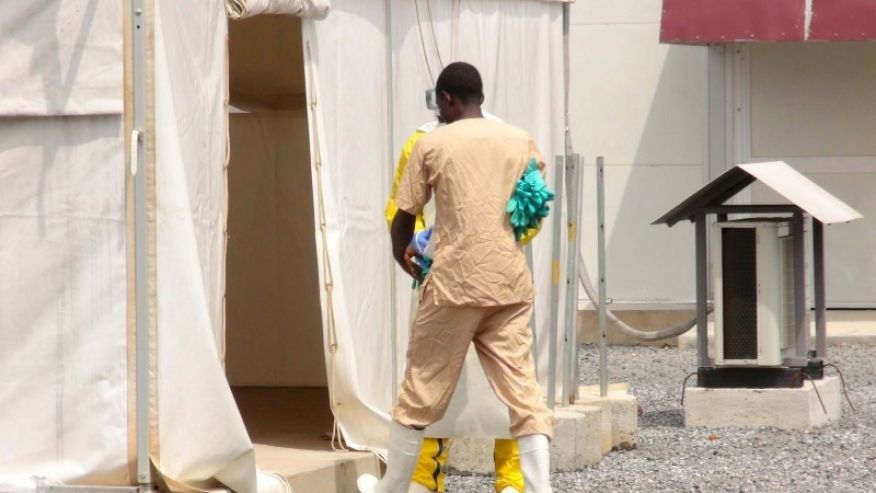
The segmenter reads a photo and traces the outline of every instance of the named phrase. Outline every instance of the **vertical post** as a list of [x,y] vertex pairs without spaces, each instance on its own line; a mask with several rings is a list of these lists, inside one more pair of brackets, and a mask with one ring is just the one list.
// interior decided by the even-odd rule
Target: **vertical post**
[[813,272],[816,332],[816,357],[821,358],[827,358],[826,327],[826,306],[825,283],[824,244],[823,224],[818,219],[812,218],[813,236]]
[[598,244],[598,268],[599,290],[598,322],[599,330],[599,380],[601,397],[606,397],[608,392],[608,380],[607,333],[607,310],[606,301],[607,297],[606,272],[605,227],[604,167],[604,159],[601,155],[597,160],[597,214],[598,226],[597,230]]
[[[533,301],[533,307],[531,312],[530,323],[529,323],[532,336],[532,344],[531,349],[536,376],[537,381],[539,372],[538,359],[539,345],[538,340],[535,303]],[[534,273],[534,263],[532,245],[530,244],[525,247],[525,252],[527,263],[531,273]]]
[[[394,117],[394,95],[392,78],[393,74],[392,25],[392,0],[385,0],[385,25],[386,33],[385,56],[385,70],[387,103],[386,107],[387,115],[387,135],[386,140],[389,171],[387,181],[389,188],[385,196],[389,196],[392,189],[395,174]],[[390,339],[391,367],[391,387],[394,404],[399,390],[398,373],[398,285],[396,271],[396,264],[390,253],[389,268],[390,292]],[[412,303],[411,318],[416,305]]]
[[146,125],[146,33],[147,25],[144,0],[132,0],[131,5],[132,38],[133,126],[132,159],[134,179],[134,207],[136,335],[135,341],[136,351],[136,368],[135,372],[136,392],[137,481],[142,491],[151,491],[151,474],[149,428],[150,421],[149,356],[149,313],[147,201],[147,180],[144,130]]
[[580,157],[575,153],[571,159],[567,160],[565,169],[567,179],[565,185],[568,196],[566,202],[568,207],[567,214],[567,231],[565,312],[565,330],[563,398],[565,404],[573,404],[577,395],[577,320],[578,254],[578,244],[580,209],[579,205],[580,175]]
[[560,257],[561,251],[560,247],[562,228],[561,204],[563,199],[564,156],[556,156],[554,171],[555,175],[554,184],[555,195],[552,237],[551,272],[550,305],[550,317],[548,363],[548,375],[547,404],[550,409],[554,409],[556,398],[557,356],[557,347],[559,307]]
[[696,298],[697,334],[697,359],[699,368],[709,366],[708,347],[708,290],[707,237],[706,218],[705,214],[698,214],[695,219],[695,232],[696,240],[695,244],[696,266]]
[[570,85],[570,3],[563,3],[563,50],[564,92],[564,152],[567,161],[571,158],[572,150],[569,109]]
[[804,226],[805,219],[802,210],[797,210],[793,217],[793,258],[794,280],[794,304],[795,322],[796,354],[797,358],[808,358],[808,326],[806,322],[805,266],[804,247],[805,249]]

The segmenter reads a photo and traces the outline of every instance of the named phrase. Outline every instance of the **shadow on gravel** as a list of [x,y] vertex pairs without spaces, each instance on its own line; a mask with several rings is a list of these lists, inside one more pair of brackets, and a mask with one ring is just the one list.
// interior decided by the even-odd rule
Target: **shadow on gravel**
[[680,428],[684,426],[683,417],[683,410],[679,409],[670,409],[660,411],[646,412],[640,419],[639,423],[641,427],[676,427]]

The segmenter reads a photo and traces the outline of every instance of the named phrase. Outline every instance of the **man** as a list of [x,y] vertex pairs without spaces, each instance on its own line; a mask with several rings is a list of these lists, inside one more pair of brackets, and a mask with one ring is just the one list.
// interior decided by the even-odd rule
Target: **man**
[[[487,377],[498,397],[508,406],[512,436],[517,437],[526,493],[550,492],[549,461],[549,441],[553,431],[553,417],[542,401],[530,351],[531,337],[529,327],[534,289],[521,244],[517,240],[505,208],[520,178],[533,157],[544,167],[536,146],[525,132],[509,125],[484,119],[480,107],[484,99],[481,77],[473,66],[458,61],[445,67],[436,84],[440,117],[449,124],[422,137],[414,148],[399,187],[395,203],[399,207],[392,224],[393,256],[412,277],[422,281],[419,305],[411,333],[404,381],[392,417],[386,473],[380,481],[368,474],[359,478],[360,493],[402,493],[406,490],[423,441],[423,429],[443,417],[460,374],[469,344],[473,342]],[[423,280],[411,245],[416,219],[434,192],[436,201],[435,252],[430,274]]]
[[[437,438],[425,437],[412,476],[408,493],[444,492],[445,473],[449,456],[451,441],[446,438]],[[520,470],[517,441],[512,439],[497,439],[494,444],[495,482],[496,493],[523,493],[523,474]],[[419,139],[439,126],[438,120],[421,125],[408,139],[404,145],[396,167],[393,188],[385,209],[387,224],[390,228],[398,208],[395,201],[399,185],[412,151]],[[415,235],[429,234],[423,214],[416,215]],[[498,119],[484,112],[487,118],[499,121]]]

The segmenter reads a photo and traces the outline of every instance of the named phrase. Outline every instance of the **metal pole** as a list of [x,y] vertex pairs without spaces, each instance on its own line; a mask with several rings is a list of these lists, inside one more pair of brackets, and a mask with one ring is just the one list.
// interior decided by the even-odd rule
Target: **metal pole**
[[150,421],[149,388],[149,332],[148,263],[147,180],[144,130],[146,126],[146,32],[147,27],[144,0],[132,0],[132,32],[133,126],[132,149],[135,154],[132,159],[134,165],[132,170],[134,181],[135,266],[136,338],[136,425],[137,447],[137,481],[143,491],[151,491],[150,439],[149,428]]
[[572,146],[570,128],[569,103],[570,93],[570,3],[563,3],[563,55],[564,85],[564,153],[568,161],[571,157],[572,153]]
[[605,227],[604,168],[604,159],[601,155],[597,160],[597,213],[598,227],[597,231],[598,245],[598,267],[599,289],[598,323],[599,329],[599,371],[600,397],[606,397],[608,392],[607,329],[607,312],[606,301],[607,297],[606,272]]
[[[533,303],[533,307],[531,312],[529,325],[532,335],[532,342],[531,349],[536,376],[536,380],[538,380],[539,367],[538,364],[538,352],[539,350],[536,317],[536,309],[534,301]],[[527,263],[531,273],[534,273],[534,263],[532,247],[531,244],[525,247],[525,252]]]
[[574,403],[577,393],[577,324],[578,250],[578,238],[580,210],[579,206],[580,172],[580,159],[579,155],[573,155],[571,159],[566,162],[565,171],[568,178],[564,184],[568,195],[566,202],[568,207],[567,216],[566,284],[565,303],[565,321],[564,325],[565,333],[564,346],[563,401],[565,405]]
[[562,231],[562,220],[560,204],[563,200],[563,190],[564,156],[556,156],[554,169],[555,177],[554,183],[555,197],[554,219],[552,233],[551,277],[550,300],[550,322],[549,335],[547,404],[550,409],[554,409],[556,398],[557,354],[558,321],[559,315],[560,247]]
[[707,238],[706,218],[705,214],[698,214],[695,219],[696,253],[696,290],[697,338],[697,359],[699,368],[709,366],[708,347],[708,291]]
[[793,217],[793,237],[794,299],[794,303],[796,342],[796,357],[806,359],[808,350],[808,325],[806,321],[806,309],[805,305],[806,299],[805,287],[804,226],[805,219],[802,211],[796,211]]
[[826,306],[825,283],[824,242],[823,225],[821,221],[814,218],[812,219],[813,233],[813,271],[814,293],[816,329],[816,356],[819,358],[827,358],[826,330]]
[[[392,189],[395,174],[394,147],[394,94],[392,80],[393,73],[392,26],[392,0],[385,0],[385,22],[386,26],[385,67],[387,106],[387,154],[389,166],[388,181],[390,192]],[[395,262],[390,254],[389,270],[390,288],[390,305],[391,319],[390,327],[391,377],[392,398],[394,404],[399,390],[398,373],[398,286]],[[411,303],[412,310],[410,316],[414,316],[415,303]],[[387,192],[384,196],[390,196]]]

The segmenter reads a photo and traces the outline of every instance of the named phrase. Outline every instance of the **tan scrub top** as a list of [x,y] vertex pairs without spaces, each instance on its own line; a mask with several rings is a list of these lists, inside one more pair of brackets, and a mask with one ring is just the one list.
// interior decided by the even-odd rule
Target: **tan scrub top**
[[430,274],[424,284],[433,288],[436,305],[492,306],[505,305],[533,299],[534,293],[533,284],[522,247],[516,240],[505,207],[530,158],[535,158],[543,170],[543,160],[531,137],[523,130],[504,123],[478,118],[460,120],[435,130],[419,140],[413,150],[399,188],[396,203],[399,208],[413,215],[419,215],[434,193],[436,203],[435,237],[436,251]]

